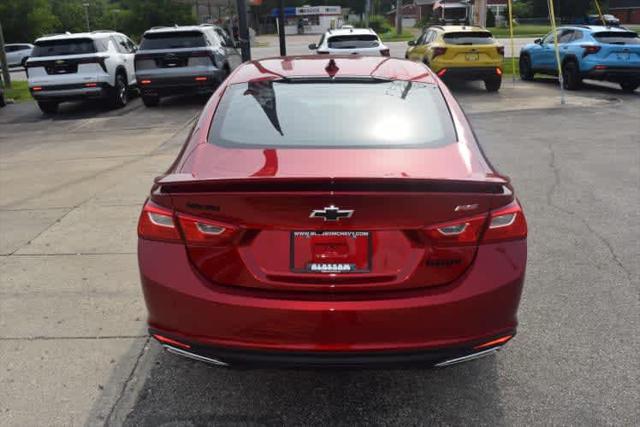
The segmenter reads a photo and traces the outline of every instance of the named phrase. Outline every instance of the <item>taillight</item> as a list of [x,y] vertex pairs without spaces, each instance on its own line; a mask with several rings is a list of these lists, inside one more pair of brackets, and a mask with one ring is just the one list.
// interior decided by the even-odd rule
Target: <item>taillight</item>
[[138,228],[138,237],[150,240],[173,241],[181,241],[180,235],[174,222],[172,210],[158,205],[150,201],[146,201],[139,219]]
[[433,50],[432,60],[438,56],[444,55],[446,53],[447,49],[448,48],[442,47],[434,47]]
[[484,234],[482,241],[486,243],[507,240],[522,239],[527,237],[527,226],[524,214],[518,202],[515,200],[511,203],[504,207],[491,212],[488,227]]
[[390,50],[388,49],[381,49],[380,52],[382,56],[388,56],[386,57],[390,56]]
[[496,75],[501,76],[503,75],[503,72],[501,68],[497,67],[496,70]]
[[460,245],[463,244],[476,244],[481,236],[487,217],[486,214],[472,217],[431,226],[424,231],[429,240],[437,245],[446,244]]
[[505,50],[504,46],[497,46],[497,52],[500,56],[504,56],[504,52]]
[[584,50],[583,55],[581,56],[586,57],[587,55],[594,54],[595,54],[600,51],[601,47],[597,45],[581,45],[581,46]]
[[437,76],[441,78],[445,75],[448,70],[446,69],[448,68],[445,68],[441,69],[441,70],[437,72]]
[[177,216],[185,240],[187,244],[199,244],[216,245],[228,243],[236,234],[238,228],[229,224],[179,213]]

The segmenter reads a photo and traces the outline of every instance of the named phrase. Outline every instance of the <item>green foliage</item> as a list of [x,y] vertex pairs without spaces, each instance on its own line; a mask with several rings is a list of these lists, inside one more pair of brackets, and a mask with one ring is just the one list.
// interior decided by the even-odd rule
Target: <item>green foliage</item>
[[50,3],[46,0],[2,0],[0,3],[0,16],[2,20],[3,31],[6,43],[17,42],[24,42],[31,41],[43,34],[53,32],[60,24],[58,18],[52,14]]
[[[520,1],[516,2],[513,2],[512,5],[513,10],[512,11],[514,18],[528,18],[533,17],[533,4],[529,1]],[[508,22],[508,10],[505,9],[505,16]]]
[[0,0],[0,13],[6,42],[31,42],[44,34],[69,31],[74,32],[86,31],[86,17],[83,3],[89,3],[88,10],[91,30],[102,29],[110,29],[117,30],[136,38],[148,28],[159,25],[192,24],[196,22],[191,5],[173,0]]
[[[369,17],[369,27],[375,31],[376,33],[381,34],[389,32],[393,30],[393,27],[387,20],[384,16],[374,15]],[[364,21],[360,26],[365,26]]]

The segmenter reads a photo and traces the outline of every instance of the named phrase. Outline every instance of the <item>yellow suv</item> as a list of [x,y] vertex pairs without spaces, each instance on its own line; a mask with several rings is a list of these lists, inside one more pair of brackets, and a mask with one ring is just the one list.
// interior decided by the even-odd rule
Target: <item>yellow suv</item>
[[483,80],[487,91],[492,92],[498,91],[501,85],[504,53],[504,47],[497,43],[489,31],[479,26],[433,26],[426,29],[417,40],[408,41],[409,46],[404,58],[423,62],[431,68],[441,78],[472,80]]

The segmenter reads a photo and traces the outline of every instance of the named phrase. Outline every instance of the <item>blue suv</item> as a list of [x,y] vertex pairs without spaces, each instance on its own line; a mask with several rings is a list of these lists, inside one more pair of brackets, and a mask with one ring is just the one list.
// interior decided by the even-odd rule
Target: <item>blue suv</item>
[[[572,90],[578,89],[583,79],[592,79],[619,83],[624,92],[632,92],[640,86],[640,38],[637,33],[618,27],[576,25],[559,27],[557,32],[564,88]],[[557,64],[555,52],[554,37],[553,32],[531,44],[526,45],[521,51],[519,61],[521,80],[533,80],[535,73],[557,75]]]

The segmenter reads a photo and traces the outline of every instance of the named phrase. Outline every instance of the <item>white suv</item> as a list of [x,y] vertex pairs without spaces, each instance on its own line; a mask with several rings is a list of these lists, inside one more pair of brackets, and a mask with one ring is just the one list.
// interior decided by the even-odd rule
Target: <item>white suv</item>
[[134,54],[137,47],[128,37],[120,33],[109,31],[95,31],[88,33],[69,33],[43,37],[36,40],[31,56],[26,63],[26,67],[30,92],[44,113],[55,113],[60,102],[90,98],[101,98],[114,108],[122,107],[128,103],[128,91],[136,85],[134,65]]
[[371,56],[390,56],[389,48],[383,44],[378,35],[372,29],[354,28],[350,26],[344,26],[340,29],[336,30],[329,30],[322,35],[318,44],[310,44],[308,49],[316,50],[318,54],[357,54]]

